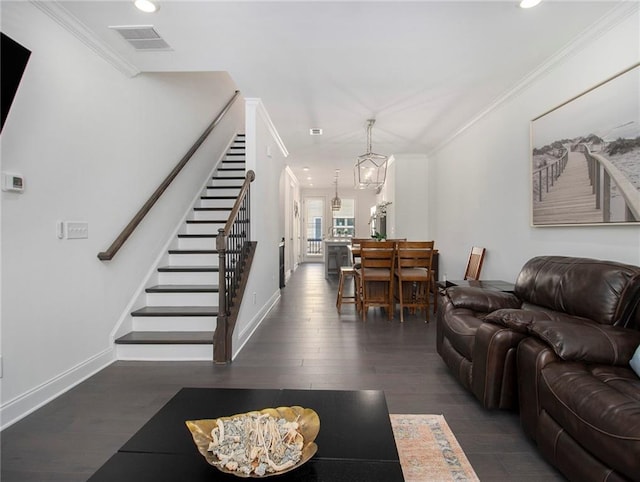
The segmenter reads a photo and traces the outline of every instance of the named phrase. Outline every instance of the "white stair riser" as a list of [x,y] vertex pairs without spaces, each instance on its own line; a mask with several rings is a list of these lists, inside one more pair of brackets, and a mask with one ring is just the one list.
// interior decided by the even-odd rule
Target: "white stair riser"
[[200,207],[219,207],[232,208],[235,202],[235,199],[200,199]]
[[240,189],[239,187],[225,187],[227,188],[219,189],[207,188],[205,195],[212,196],[233,196],[237,197],[239,195]]
[[199,224],[186,224],[186,234],[217,234],[219,229],[224,227],[224,223],[216,223],[210,224],[212,223]]
[[228,219],[231,209],[229,208],[228,210],[220,211],[193,211],[192,214],[191,219],[198,220],[224,220]]
[[217,170],[216,172],[216,176],[219,177],[230,177],[245,176],[246,173],[244,168],[241,166],[234,166],[234,167],[228,170]]
[[217,305],[218,301],[218,292],[207,292],[205,293],[147,293],[146,296],[147,306],[208,306]]
[[150,344],[135,345],[125,344],[116,344],[117,359],[122,360],[155,360],[178,361],[194,360],[211,361],[213,358],[213,345],[196,344],[192,345],[178,344],[172,345]]
[[204,249],[216,249],[216,238],[178,238],[178,248],[181,249],[201,250]]
[[219,278],[218,272],[160,272],[158,278],[158,284],[218,284]]
[[[215,178],[217,179],[212,179],[211,184],[211,185],[220,186],[226,186],[235,187],[239,190],[241,186],[244,182],[244,179],[221,179]],[[236,177],[238,176],[234,176],[232,177]]]
[[160,331],[164,332],[173,331],[214,331],[217,323],[216,317],[198,317],[195,316],[191,317],[133,317],[133,331]]
[[218,266],[219,258],[217,253],[213,254],[169,254],[169,266]]

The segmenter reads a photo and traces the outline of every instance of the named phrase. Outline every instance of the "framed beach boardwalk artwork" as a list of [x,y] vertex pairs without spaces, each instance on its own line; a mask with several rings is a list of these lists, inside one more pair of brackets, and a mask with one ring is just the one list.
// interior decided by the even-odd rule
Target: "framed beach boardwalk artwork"
[[640,64],[637,64],[534,119],[531,123],[532,154],[531,159],[531,190],[532,226],[619,224],[640,224]]

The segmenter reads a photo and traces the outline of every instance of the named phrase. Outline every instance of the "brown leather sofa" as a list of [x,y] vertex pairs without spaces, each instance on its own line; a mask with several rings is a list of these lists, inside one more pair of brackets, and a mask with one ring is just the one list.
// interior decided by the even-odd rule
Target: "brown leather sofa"
[[485,408],[517,408],[516,364],[515,366],[517,344],[527,335],[485,321],[486,316],[501,308],[519,308],[523,303],[513,294],[470,287],[450,287],[443,293],[437,319],[437,350],[441,357],[464,387],[471,391]]
[[518,399],[523,428],[536,442],[544,456],[570,479],[583,481],[594,480],[607,481],[640,480],[640,378],[629,368],[629,360],[640,343],[640,268],[619,263],[582,258],[544,256],[528,260],[517,278],[513,298],[507,294],[499,294],[506,305],[519,299],[519,306],[505,306],[493,311],[488,311],[501,302],[495,293],[475,293],[450,287],[444,294],[443,308],[438,320],[438,351],[457,376],[488,407],[508,408]]

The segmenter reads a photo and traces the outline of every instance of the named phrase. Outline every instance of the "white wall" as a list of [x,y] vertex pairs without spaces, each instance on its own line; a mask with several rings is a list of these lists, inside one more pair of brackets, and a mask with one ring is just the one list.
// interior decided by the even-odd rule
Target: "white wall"
[[284,214],[281,209],[280,196],[280,180],[287,152],[260,99],[247,99],[245,118],[246,148],[247,170],[254,170],[257,179],[251,184],[251,239],[257,241],[257,247],[232,340],[234,358],[262,320],[270,308],[279,298],[279,244],[284,233]]
[[[25,194],[2,193],[2,355],[5,367],[2,382],[2,422],[5,426],[113,360],[111,331],[170,234],[233,133],[243,128],[242,101],[235,107],[215,131],[205,150],[198,152],[112,262],[100,262],[96,255],[107,247],[231,97],[235,87],[226,73],[175,74],[145,74],[128,79],[29,2],[2,2],[2,31],[33,52],[2,134],[2,169],[26,176]],[[89,239],[80,240],[56,239],[56,220],[84,221],[89,224]]]
[[[481,245],[488,249],[482,273],[482,278],[514,280],[524,262],[531,257],[544,254],[580,256],[608,259],[640,265],[640,226],[530,227],[530,120],[630,66],[640,60],[639,19],[637,4],[634,13],[583,46],[575,49],[537,77],[531,84],[506,100],[432,156],[429,161],[429,217],[423,216],[440,249],[440,273],[451,279],[462,276],[471,245]],[[422,210],[417,205],[413,211],[417,216]]]
[[[375,196],[372,205],[384,202],[392,202],[387,206],[386,227],[387,238],[403,238],[413,241],[432,240],[432,236],[429,231],[428,209],[428,169],[427,156],[423,154],[400,153],[392,155],[388,164],[385,183]],[[371,194],[376,192],[368,190],[364,192]]]

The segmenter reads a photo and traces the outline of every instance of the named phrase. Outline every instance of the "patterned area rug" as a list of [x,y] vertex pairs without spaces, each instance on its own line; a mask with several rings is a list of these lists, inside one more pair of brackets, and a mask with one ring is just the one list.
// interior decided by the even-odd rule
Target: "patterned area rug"
[[403,472],[406,482],[480,481],[442,415],[407,415],[391,414],[390,418]]

